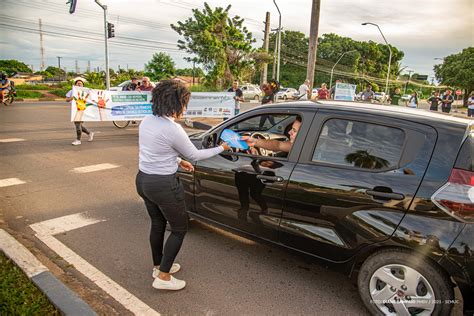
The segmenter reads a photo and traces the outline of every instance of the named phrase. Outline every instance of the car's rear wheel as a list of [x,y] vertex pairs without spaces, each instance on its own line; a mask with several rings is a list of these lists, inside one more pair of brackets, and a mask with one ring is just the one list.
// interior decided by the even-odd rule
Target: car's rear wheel
[[368,310],[374,315],[448,315],[453,305],[454,292],[449,279],[439,268],[419,255],[415,255],[408,251],[402,250],[382,250],[369,257],[363,264],[358,275],[358,287],[361,298]]

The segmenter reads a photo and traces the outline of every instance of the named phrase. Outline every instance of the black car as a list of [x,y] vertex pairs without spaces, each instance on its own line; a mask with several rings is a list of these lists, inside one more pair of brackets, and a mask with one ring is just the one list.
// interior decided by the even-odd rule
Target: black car
[[473,168],[474,138],[469,120],[420,110],[367,104],[297,102],[259,107],[226,121],[204,133],[190,137],[199,149],[217,145],[223,129],[229,129],[243,136],[287,142],[293,122],[299,117],[302,123],[289,153],[259,148],[249,150],[237,149],[196,163],[194,173],[179,172],[185,187],[187,206],[192,217],[222,226],[244,235],[268,241],[313,256],[346,273],[357,282],[361,298],[371,314],[428,315],[448,315],[455,302],[454,288],[458,287],[462,295],[465,313],[474,312],[474,172]]

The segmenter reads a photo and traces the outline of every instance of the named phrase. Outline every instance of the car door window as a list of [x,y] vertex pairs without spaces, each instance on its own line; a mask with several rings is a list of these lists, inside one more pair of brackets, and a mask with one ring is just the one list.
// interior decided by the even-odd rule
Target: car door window
[[312,161],[348,166],[366,169],[392,169],[398,167],[399,162],[401,157],[405,140],[405,134],[403,130],[397,128],[364,122],[339,119],[330,119],[324,123],[315,150],[313,154]]
[[[290,131],[293,127],[293,124],[299,115],[293,114],[282,114],[268,113],[248,118],[233,124],[226,128],[236,132],[240,135],[268,141],[281,142],[290,142]],[[233,151],[245,154],[272,157],[287,157],[288,152],[270,149],[261,147],[262,148],[252,148],[248,150],[243,150],[233,149]]]

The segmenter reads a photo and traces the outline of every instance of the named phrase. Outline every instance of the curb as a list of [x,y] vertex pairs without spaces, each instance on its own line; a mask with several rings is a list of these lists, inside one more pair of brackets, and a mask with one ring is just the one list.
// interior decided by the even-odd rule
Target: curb
[[21,98],[17,98],[16,97],[15,102],[50,102],[61,101],[65,101],[65,99],[63,98],[35,98],[27,99]]
[[11,260],[15,262],[32,281],[64,315],[78,315],[93,316],[97,315],[92,308],[67,287],[50,272],[47,267],[42,264],[29,250],[3,229],[0,229],[0,250],[4,252]]

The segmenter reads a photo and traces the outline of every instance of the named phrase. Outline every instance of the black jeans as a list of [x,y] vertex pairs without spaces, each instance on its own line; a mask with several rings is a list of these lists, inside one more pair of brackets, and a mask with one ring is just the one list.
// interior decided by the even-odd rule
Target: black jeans
[[[139,171],[136,177],[136,186],[138,194],[143,198],[146,207],[151,220],[151,228],[149,237],[154,265],[160,267],[160,271],[168,273],[180,249],[188,228],[188,217],[185,209],[184,194],[183,188],[176,174],[168,175],[150,175]],[[169,222],[171,228],[171,232],[164,246],[164,237],[167,222]]]
[[81,138],[82,132],[86,133],[88,135],[90,134],[89,130],[83,125],[83,122],[74,122],[76,129],[77,140],[80,140]]
[[474,117],[474,109],[469,109],[468,107],[468,117]]

